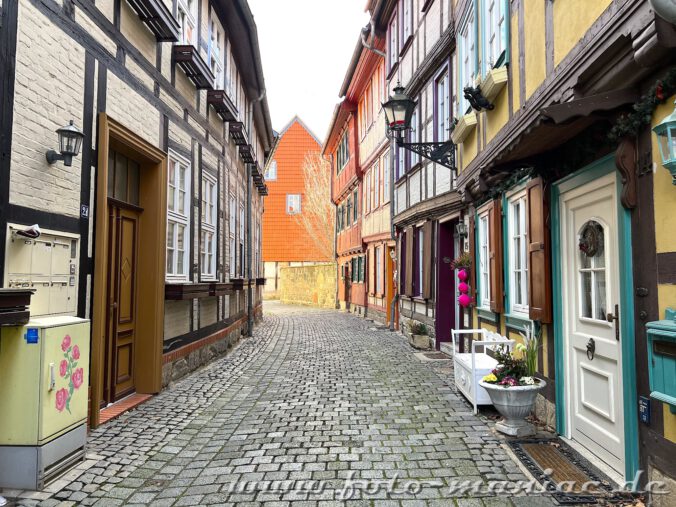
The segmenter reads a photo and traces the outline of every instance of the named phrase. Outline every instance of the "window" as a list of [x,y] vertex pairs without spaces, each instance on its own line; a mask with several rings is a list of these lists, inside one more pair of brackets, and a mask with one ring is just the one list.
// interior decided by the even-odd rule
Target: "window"
[[389,70],[395,67],[397,63],[397,58],[399,50],[398,45],[398,39],[397,18],[395,13],[392,18],[389,25],[388,46],[388,58]]
[[474,86],[476,69],[476,45],[474,23],[474,12],[472,8],[467,19],[459,31],[460,60],[459,63],[460,75],[458,80],[460,88],[458,91],[458,95],[460,107],[460,114],[466,114],[470,106],[468,101],[464,98],[463,89],[466,87],[470,87]]
[[355,189],[354,193],[353,194],[353,222],[356,223],[358,218],[358,190]]
[[346,214],[347,221],[346,222],[347,227],[351,227],[352,212],[352,208],[351,197],[348,197],[347,201]]
[[200,242],[201,264],[201,273],[203,278],[216,279],[216,274],[215,262],[216,238],[217,195],[217,187],[215,178],[203,170],[202,176],[201,217],[201,235]]
[[337,172],[340,172],[345,166],[349,160],[350,155],[349,152],[349,143],[347,131],[343,134],[338,147],[336,158],[337,162]]
[[360,259],[359,274],[359,278],[362,283],[365,281],[366,258],[366,257],[361,255]]
[[358,282],[359,278],[358,262],[358,258],[354,256],[351,260],[351,269],[352,273],[351,278],[352,282]]
[[415,296],[422,296],[423,290],[423,286],[422,288],[424,277],[423,271],[424,257],[424,229],[421,227],[416,230],[417,234],[416,264],[415,283]]
[[606,321],[607,309],[607,295],[605,245],[605,233],[603,225],[596,221],[592,220],[584,224],[580,231],[577,239],[579,247],[579,254],[578,272],[580,288],[580,314],[582,318]]
[[238,255],[239,253],[238,264],[239,268],[238,272],[240,277],[244,277],[246,268],[244,254],[245,230],[245,213],[244,206],[240,204],[239,215],[239,235],[238,239],[239,243],[239,248]]
[[273,181],[277,180],[277,162],[276,160],[272,160],[269,164],[265,172],[264,178],[268,181]]
[[299,214],[301,211],[301,194],[286,194],[286,210],[287,214],[292,215]]
[[170,151],[168,163],[167,233],[167,248],[166,271],[167,279],[177,281],[187,281],[189,272],[189,255],[186,251],[189,240],[190,190],[190,165],[187,160],[178,157]]
[[528,314],[528,266],[526,216],[527,210],[526,192],[522,192],[510,198],[509,203],[508,227],[509,241],[508,249],[510,300],[510,313]]
[[374,208],[378,207],[380,203],[380,176],[379,165],[377,161],[373,166],[372,171],[374,175]]
[[447,71],[444,71],[444,73],[436,82],[435,98],[436,120],[436,128],[435,139],[439,142],[443,142],[447,140],[450,132],[450,116],[449,79]]
[[237,73],[232,52],[230,47],[227,53],[227,75],[226,90],[227,94],[236,105],[237,102],[236,89],[237,77]]
[[[409,138],[411,143],[415,143],[419,142],[420,135],[419,124],[418,110],[416,109],[412,112],[411,123],[411,128],[409,132]],[[410,167],[414,166],[420,162],[420,155],[412,151],[409,153]]]
[[489,242],[489,229],[488,212],[479,217],[479,291],[480,297],[479,306],[483,308],[490,308],[490,275]]
[[229,240],[230,262],[230,278],[234,278],[236,274],[237,257],[236,234],[236,221],[237,213],[235,196],[231,194],[229,200]]
[[139,205],[139,187],[140,167],[139,163],[114,150],[110,150],[109,153],[107,193],[108,197],[137,206]]
[[383,195],[383,202],[386,203],[390,201],[390,181],[391,177],[390,162],[390,157],[389,152],[384,155],[382,159],[383,173],[383,188],[384,186]]
[[382,247],[375,247],[375,275],[376,285],[375,289],[377,294],[383,294],[383,284],[382,261]]
[[484,28],[486,40],[486,59],[484,67],[486,73],[494,66],[498,64],[505,50],[506,37],[505,10],[504,0],[485,0],[484,4],[486,11],[484,12],[485,26]]
[[365,178],[365,192],[363,201],[363,205],[366,213],[370,212],[371,208],[371,202],[370,198],[371,194],[371,175],[369,171]]
[[196,29],[197,7],[197,0],[178,0],[177,5],[177,16],[180,27],[180,43],[186,45],[196,45]]
[[214,89],[223,89],[224,85],[223,59],[222,55],[221,34],[214,19],[210,24],[209,55],[210,68],[214,76]]
[[413,11],[412,0],[403,0],[403,23],[402,32],[403,36],[402,40],[402,44],[406,44],[409,38],[413,33]]

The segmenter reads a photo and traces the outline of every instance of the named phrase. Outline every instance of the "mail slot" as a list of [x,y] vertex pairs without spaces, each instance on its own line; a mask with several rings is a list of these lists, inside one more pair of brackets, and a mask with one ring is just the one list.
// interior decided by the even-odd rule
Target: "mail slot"
[[670,405],[670,411],[676,414],[676,310],[667,309],[665,319],[647,324],[649,379],[650,383],[651,397]]

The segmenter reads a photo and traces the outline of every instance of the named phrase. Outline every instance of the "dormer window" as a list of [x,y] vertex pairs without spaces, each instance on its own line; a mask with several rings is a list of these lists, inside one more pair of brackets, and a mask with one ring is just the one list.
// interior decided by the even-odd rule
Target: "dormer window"
[[197,0],[178,0],[177,7],[177,16],[180,26],[180,44],[197,46],[196,34]]

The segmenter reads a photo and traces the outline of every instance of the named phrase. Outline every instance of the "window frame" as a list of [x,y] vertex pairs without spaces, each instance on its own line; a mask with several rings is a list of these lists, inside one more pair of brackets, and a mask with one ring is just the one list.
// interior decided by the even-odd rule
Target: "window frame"
[[267,181],[276,181],[278,177],[278,172],[277,160],[273,159],[269,163],[264,175],[264,179]]
[[[204,280],[217,280],[216,266],[217,248],[216,249],[217,233],[218,193],[218,187],[217,178],[207,171],[202,170],[201,179],[201,199],[200,232],[199,242],[200,250],[200,277]],[[207,250],[205,240],[207,235],[211,235],[210,244]],[[205,263],[205,257],[211,255],[209,263]],[[205,212],[205,208],[210,209],[210,213]],[[207,271],[204,267],[208,267]]]
[[[434,122],[433,135],[436,142],[446,142],[450,136],[450,120],[452,113],[450,101],[451,99],[451,91],[450,66],[446,66],[436,77],[434,83],[434,91],[433,95],[434,103]],[[440,87],[443,80],[443,91],[440,93]]]
[[[195,11],[197,11],[198,0],[177,0],[176,9],[176,18],[179,23],[180,29],[180,37],[177,44],[190,45],[197,47],[197,22],[198,12],[195,12],[191,9],[189,4],[192,3]],[[192,25],[191,28],[192,40],[187,40],[185,36],[183,22],[184,20]],[[180,12],[184,12],[185,18],[182,18]]]
[[391,177],[390,154],[388,150],[382,157],[383,177],[383,204],[389,203],[391,199],[390,194],[391,181],[390,180]]
[[[508,310],[510,314],[528,318],[529,314],[528,293],[528,256],[527,219],[529,206],[526,189],[522,188],[507,196],[507,253],[509,297],[509,306]],[[521,285],[520,303],[516,303],[516,283],[517,275],[520,279]],[[517,206],[519,206],[519,234],[515,236],[516,216]],[[516,252],[514,243],[517,239],[520,243],[520,252]],[[520,266],[518,270],[516,266],[517,255],[519,255]]]
[[[483,37],[483,75],[485,75],[492,69],[506,64],[507,40],[507,24],[509,21],[507,16],[508,8],[505,4],[505,0],[484,0],[482,3],[482,15],[483,25],[482,29]],[[495,19],[490,13],[491,3],[498,14]],[[498,51],[493,55],[494,46],[491,40],[491,36],[493,36],[493,42],[496,42],[498,46]]]
[[[301,194],[291,193],[287,193],[286,196],[286,214],[289,215],[293,216],[294,215],[301,214],[302,210],[302,199]],[[289,199],[292,198],[297,198],[298,204],[298,210],[294,212],[289,212]]]
[[336,150],[336,159],[337,173],[339,174],[347,165],[350,159],[349,140],[348,134],[350,129],[346,129],[342,134]]
[[358,206],[358,195],[359,191],[357,187],[353,193],[353,223],[356,224],[359,216],[358,211],[359,207]]
[[415,274],[413,287],[414,297],[421,298],[423,294],[424,266],[424,226],[419,226],[415,228],[414,260],[415,264],[414,268]]
[[375,270],[375,290],[376,294],[383,294],[384,292],[383,274],[382,271],[383,270],[382,253],[383,246],[376,246],[374,251],[375,259],[375,264],[374,262]]
[[236,277],[237,269],[237,244],[236,240],[237,222],[237,206],[235,194],[229,194],[229,224],[228,229],[230,257],[229,276],[231,279]]
[[[466,115],[471,107],[468,100],[464,98],[464,94],[463,89],[467,86],[473,86],[477,76],[477,44],[476,13],[473,3],[459,26],[457,40],[459,48],[458,55],[459,60],[458,65],[458,99],[459,115]],[[472,69],[470,76],[466,76],[469,69]],[[472,44],[468,44],[471,40]]]
[[490,310],[490,289],[491,281],[490,258],[490,226],[488,209],[478,214],[477,225],[477,280],[479,291],[479,297],[477,303],[478,307],[485,310]]
[[398,18],[396,8],[389,21],[388,26],[387,42],[388,48],[387,55],[388,53],[388,74],[392,72],[398,65],[399,47],[399,35]]
[[[191,190],[192,177],[191,164],[188,159],[177,154],[177,153],[169,149],[168,156],[168,171],[171,171],[170,167],[172,160],[174,163],[174,181],[178,183],[178,177],[182,163],[185,169],[184,178],[184,214],[180,213],[178,206],[180,202],[180,187],[173,186],[178,190],[174,192],[174,206],[176,209],[170,209],[169,199],[171,183],[171,176],[168,174],[167,183],[167,229],[175,224],[177,233],[180,227],[183,227],[183,242],[184,246],[183,253],[183,274],[178,274],[178,257],[172,259],[172,272],[168,271],[165,265],[165,280],[172,282],[185,282],[189,281],[190,275],[190,220],[192,195]],[[178,252],[178,237],[175,233],[171,251]],[[169,248],[167,243],[167,257]],[[169,233],[167,233],[167,241],[169,237]]]

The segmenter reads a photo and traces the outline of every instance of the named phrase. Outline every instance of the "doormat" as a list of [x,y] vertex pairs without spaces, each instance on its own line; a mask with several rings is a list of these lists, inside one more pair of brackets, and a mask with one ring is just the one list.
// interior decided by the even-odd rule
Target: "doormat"
[[451,358],[446,354],[442,352],[426,352],[428,353],[423,353],[423,354],[427,359],[434,360],[450,360]]
[[552,496],[557,501],[563,505],[600,504],[605,505],[631,505],[640,495],[619,491],[610,478],[601,472],[582,456],[559,438],[543,438],[541,439],[519,439],[509,440],[508,443],[517,457]]

